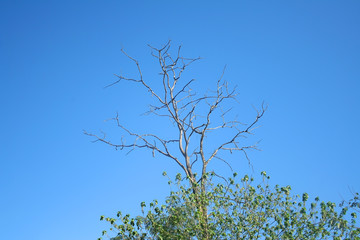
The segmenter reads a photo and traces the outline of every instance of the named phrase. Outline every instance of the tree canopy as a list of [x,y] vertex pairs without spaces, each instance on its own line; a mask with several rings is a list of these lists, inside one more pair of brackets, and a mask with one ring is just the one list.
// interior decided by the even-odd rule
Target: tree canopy
[[[268,182],[269,177],[266,172],[262,172],[262,181],[256,185],[253,178],[246,175],[239,180],[236,173],[224,183],[214,184],[212,173],[206,175],[209,179],[206,191],[197,196],[192,192],[193,187],[189,186],[178,173],[174,184],[169,180],[169,184],[177,188],[166,199],[165,204],[160,204],[156,199],[148,205],[141,203],[142,215],[134,218],[127,214],[118,213],[116,218],[112,218],[101,216],[101,220],[105,220],[111,224],[110,233],[117,235],[111,240],[128,239],[263,239],[269,240],[274,239],[360,239],[360,229],[355,221],[360,210],[359,195],[354,193],[354,198],[338,205],[332,202],[323,202],[316,196],[312,202],[307,193],[300,195],[292,195],[290,186],[282,187],[278,186],[272,187]],[[205,217],[197,204],[205,205],[208,211]],[[105,230],[103,236],[109,236]]]
[[[249,163],[248,150],[257,149],[257,143],[247,144],[243,140],[254,133],[256,126],[266,111],[264,104],[256,112],[254,119],[246,124],[236,119],[228,117],[232,109],[223,104],[228,101],[236,105],[237,89],[231,87],[223,78],[224,71],[216,82],[216,89],[200,96],[191,86],[195,79],[183,80],[183,73],[191,64],[201,58],[186,58],[181,55],[181,47],[172,52],[170,41],[161,48],[150,46],[152,55],[159,64],[160,74],[160,92],[145,78],[138,61],[123,51],[124,55],[135,64],[139,76],[131,77],[116,75],[118,80],[109,86],[125,81],[135,83],[147,91],[156,101],[156,105],[150,105],[147,113],[170,120],[175,130],[174,136],[167,138],[151,133],[137,133],[122,124],[118,114],[112,119],[124,134],[133,139],[132,143],[124,142],[114,143],[104,136],[86,132],[84,133],[112,147],[122,150],[146,149],[151,151],[154,157],[158,154],[164,156],[177,164],[185,176],[177,175],[174,183],[169,181],[170,186],[178,188],[166,198],[164,205],[155,200],[148,205],[141,203],[142,216],[133,217],[118,212],[116,218],[101,216],[101,220],[109,222],[111,235],[104,231],[102,236],[109,236],[113,240],[126,239],[294,239],[360,239],[360,229],[356,224],[356,219],[360,209],[359,196],[356,192],[353,198],[338,205],[331,202],[320,202],[318,196],[311,202],[308,194],[292,195],[290,186],[282,187],[269,185],[266,172],[261,172],[262,182],[255,184],[254,179],[246,175],[238,181],[236,172],[229,178],[219,175],[215,169],[209,169],[209,163],[215,160],[223,161],[232,170],[230,161],[233,157],[232,153],[241,153]],[[216,144],[208,145],[209,138],[216,136]]]

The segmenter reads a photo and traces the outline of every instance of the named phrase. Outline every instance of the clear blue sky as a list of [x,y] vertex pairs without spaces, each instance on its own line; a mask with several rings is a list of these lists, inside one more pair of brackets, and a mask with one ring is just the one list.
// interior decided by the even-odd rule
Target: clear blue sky
[[140,151],[127,155],[99,143],[94,144],[82,133],[83,129],[95,132],[103,130],[117,136],[117,129],[104,120],[113,117],[117,110],[121,113],[122,121],[130,127],[142,131],[150,128],[161,133],[165,129],[140,114],[146,110],[147,96],[133,84],[123,84],[107,89],[102,88],[115,80],[113,73],[134,73],[134,67],[119,53],[122,47],[143,64],[145,70],[150,70],[152,65],[147,43],[159,46],[171,38],[175,44],[182,44],[187,57],[201,56],[204,60],[192,66],[192,75],[203,88],[210,88],[227,63],[226,78],[232,85],[238,85],[240,92],[241,111],[238,116],[248,119],[254,114],[251,105],[258,106],[263,100],[270,106],[255,136],[261,141],[262,152],[252,152],[254,172],[242,160],[232,161],[236,172],[255,174],[265,169],[272,177],[272,184],[292,185],[295,193],[307,192],[313,197],[318,195],[325,200],[339,201],[349,196],[349,188],[360,192],[359,138],[360,134],[360,1],[354,1],[118,1],[19,1],[1,0],[0,5],[0,75],[1,79],[0,98],[1,123],[0,154],[0,226],[2,239],[61,240],[96,239],[105,227],[99,220],[99,216],[115,214],[118,209],[139,215],[139,202],[161,199],[169,193],[166,181],[160,174],[166,169],[172,174],[178,171],[176,165],[163,159],[152,158],[150,153]]

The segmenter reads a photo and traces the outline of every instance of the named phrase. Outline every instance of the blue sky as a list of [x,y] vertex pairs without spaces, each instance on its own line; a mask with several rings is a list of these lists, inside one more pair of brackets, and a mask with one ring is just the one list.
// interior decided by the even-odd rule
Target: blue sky
[[[99,143],[91,143],[91,139],[83,134],[84,129],[94,132],[104,131],[119,138],[119,131],[108,121],[118,111],[124,124],[139,131],[155,131],[161,133],[166,131],[163,126],[141,115],[147,108],[148,96],[134,84],[125,83],[106,89],[102,88],[115,80],[113,73],[134,74],[134,66],[120,53],[121,47],[139,60],[145,72],[152,73],[154,64],[146,43],[159,46],[172,38],[174,45],[182,44],[186,56],[204,58],[191,67],[191,77],[196,78],[198,88],[210,88],[227,64],[225,79],[238,86],[240,106],[238,112],[240,119],[250,119],[254,114],[252,105],[259,106],[263,100],[270,106],[254,139],[261,139],[261,152],[252,152],[253,172],[243,159],[230,160],[237,172],[256,175],[264,169],[271,175],[273,184],[291,185],[295,193],[308,192],[311,197],[319,196],[323,199],[337,202],[350,196],[350,190],[360,191],[359,157],[360,115],[360,27],[360,1],[128,1],[11,1],[1,0],[0,5],[0,74],[1,78],[0,99],[1,120],[0,157],[0,207],[1,215],[0,224],[3,239],[65,240],[96,239],[107,226],[99,222],[99,215],[113,215],[118,210],[140,215],[139,202],[165,198],[169,189],[161,173],[165,170],[173,174],[179,171],[175,164],[162,158],[152,158],[150,152],[138,151],[128,155]],[[150,82],[156,84],[157,79],[152,75]]]

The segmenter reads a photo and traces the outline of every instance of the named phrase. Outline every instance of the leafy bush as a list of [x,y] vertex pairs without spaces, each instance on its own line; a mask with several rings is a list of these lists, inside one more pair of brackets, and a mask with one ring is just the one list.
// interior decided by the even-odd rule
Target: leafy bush
[[[338,205],[331,202],[321,202],[317,196],[313,201],[309,201],[309,196],[306,192],[301,196],[291,196],[291,186],[282,187],[278,186],[272,187],[268,184],[269,176],[263,171],[261,184],[255,184],[253,179],[246,175],[238,181],[236,173],[224,183],[215,183],[214,173],[210,173],[205,176],[207,180],[206,191],[197,192],[193,190],[199,186],[189,186],[188,181],[179,174],[176,176],[175,183],[169,182],[171,186],[176,186],[177,191],[171,191],[170,195],[166,200],[164,205],[159,205],[157,200],[152,201],[146,209],[146,203],[140,203],[143,215],[133,218],[118,211],[117,219],[101,216],[101,220],[105,220],[111,224],[110,231],[115,232],[116,236],[111,240],[128,239],[267,239],[360,239],[360,229],[356,224],[357,214],[360,210],[359,193],[354,194],[354,198]],[[108,236],[105,230],[102,235]]]

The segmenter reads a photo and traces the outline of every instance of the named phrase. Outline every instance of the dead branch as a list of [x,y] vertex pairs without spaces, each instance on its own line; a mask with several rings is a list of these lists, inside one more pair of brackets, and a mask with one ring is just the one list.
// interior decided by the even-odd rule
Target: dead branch
[[[157,92],[144,77],[138,61],[123,50],[121,50],[124,55],[136,65],[138,77],[128,77],[121,75],[115,75],[118,79],[105,87],[113,86],[123,81],[134,82],[155,97],[157,103],[149,106],[149,110],[144,114],[153,114],[160,117],[167,117],[176,128],[177,135],[170,139],[164,139],[154,134],[141,134],[133,132],[121,124],[118,114],[113,119],[124,134],[133,139],[132,143],[127,143],[122,139],[120,143],[115,144],[106,139],[106,134],[99,136],[85,131],[85,134],[92,137],[101,142],[120,150],[128,149],[130,152],[138,148],[150,149],[154,157],[158,153],[176,162],[186,174],[192,183],[200,181],[202,185],[209,164],[214,158],[226,163],[231,169],[231,164],[220,155],[224,152],[242,152],[250,165],[250,160],[246,151],[253,149],[258,149],[257,144],[242,147],[240,139],[252,134],[258,122],[264,115],[266,108],[263,103],[257,113],[255,119],[247,125],[236,120],[227,120],[227,115],[232,109],[223,110],[222,104],[227,101],[237,102],[237,93],[236,88],[230,88],[227,82],[223,79],[225,72],[225,66],[216,84],[216,90],[200,96],[190,88],[195,79],[187,80],[182,79],[183,72],[192,64],[201,58],[186,58],[181,56],[181,45],[177,50],[173,58],[171,54],[171,40],[159,49],[150,45],[151,54],[159,64],[160,74],[161,91]],[[219,146],[212,150],[206,146],[206,140],[210,132],[217,132],[217,136],[221,137],[221,129],[232,130],[232,136],[228,139],[223,141]],[[201,175],[196,178],[195,163],[201,163]],[[173,144],[177,145],[179,152],[174,150]]]

